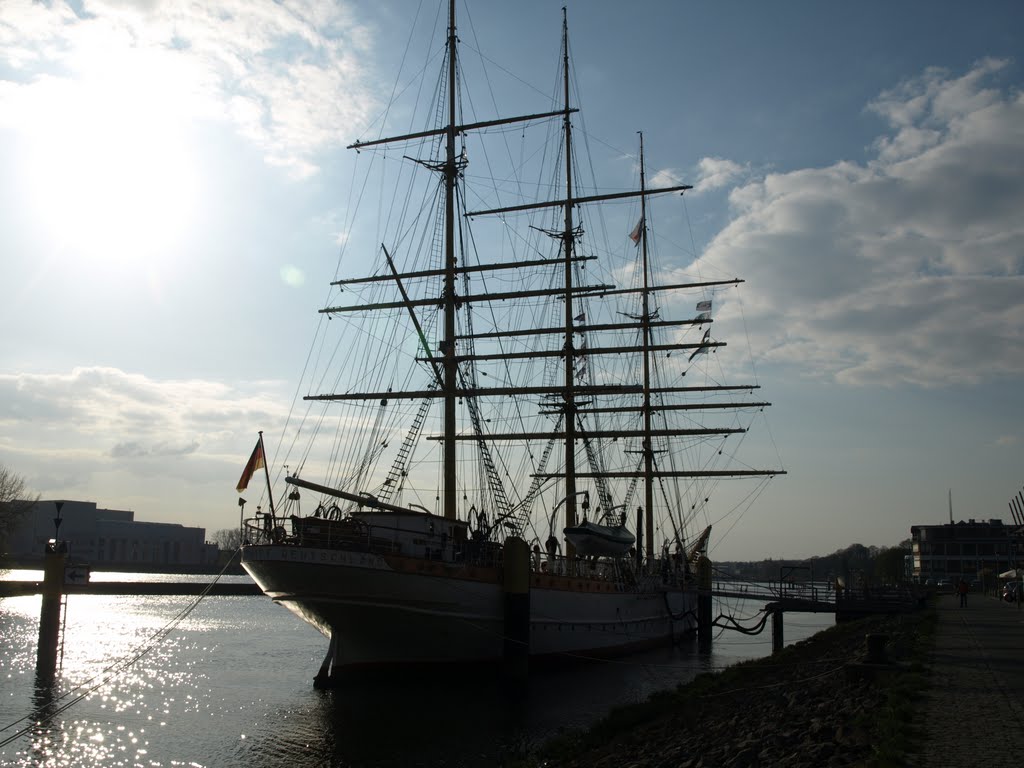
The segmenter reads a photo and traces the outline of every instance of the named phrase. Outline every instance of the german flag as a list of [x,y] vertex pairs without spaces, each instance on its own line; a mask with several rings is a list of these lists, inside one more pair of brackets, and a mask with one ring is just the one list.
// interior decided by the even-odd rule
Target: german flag
[[257,443],[245,467],[236,487],[236,491],[241,492],[247,488],[249,482],[256,471],[266,466],[262,442],[261,438]]

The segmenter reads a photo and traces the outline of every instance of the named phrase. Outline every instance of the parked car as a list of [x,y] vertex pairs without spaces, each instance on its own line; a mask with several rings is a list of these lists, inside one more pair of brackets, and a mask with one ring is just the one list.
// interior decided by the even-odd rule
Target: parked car
[[1017,592],[1020,587],[1020,582],[1009,582],[1002,587],[1002,598],[1008,602],[1017,602]]
[[950,579],[940,579],[937,584],[938,589],[949,589],[952,585]]

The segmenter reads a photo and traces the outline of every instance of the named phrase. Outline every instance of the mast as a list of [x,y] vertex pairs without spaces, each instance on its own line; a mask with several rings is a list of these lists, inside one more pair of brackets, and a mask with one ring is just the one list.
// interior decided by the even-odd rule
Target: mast
[[[641,194],[640,199],[641,218],[639,222],[643,277],[641,321],[642,333],[643,409],[643,426],[644,436],[642,445],[644,465],[645,540],[647,568],[649,569],[653,560],[654,541],[653,532],[653,502],[654,496],[652,424],[650,353],[651,349],[650,281],[646,217],[646,196]],[[640,134],[640,188],[642,194],[645,189],[645,166],[642,131]]]
[[[441,175],[444,198],[442,264],[400,274],[382,242],[389,269],[384,274],[336,281],[335,285],[386,282],[396,284],[401,300],[328,307],[319,311],[328,315],[404,309],[415,319],[415,308],[440,305],[442,317],[437,350],[426,349],[422,360],[433,368],[439,387],[418,391],[401,390],[378,393],[356,391],[304,396],[305,400],[443,399],[440,513],[447,519],[458,519],[457,444],[470,436],[458,434],[457,405],[461,398],[540,394],[562,399],[563,432],[549,435],[562,442],[565,464],[561,473],[540,472],[537,476],[564,477],[565,525],[577,524],[579,479],[597,476],[577,469],[576,442],[581,436],[578,418],[588,404],[576,399],[602,394],[644,394],[638,405],[643,414],[642,447],[647,531],[646,546],[639,541],[636,548],[650,560],[653,556],[653,500],[655,479],[664,475],[655,465],[653,441],[660,433],[651,426],[660,394],[668,392],[756,389],[756,385],[658,388],[653,383],[653,356],[660,352],[694,347],[689,344],[654,345],[654,328],[693,324],[698,320],[666,321],[652,319],[651,299],[655,292],[739,283],[739,279],[653,285],[645,220],[647,196],[691,189],[686,185],[647,189],[641,136],[641,181],[640,190],[580,195],[574,186],[574,168],[571,96],[567,12],[563,7],[563,107],[550,112],[458,124],[456,0],[449,0],[447,39],[447,110],[441,109],[441,125],[431,129],[351,144],[358,151],[397,142],[444,137],[443,160],[405,158]],[[463,213],[467,218],[549,208],[562,208],[563,229],[548,233],[562,244],[561,256],[514,263],[460,265],[456,250],[457,187],[464,164],[456,144],[461,134],[474,130],[554,118],[562,118],[565,159],[565,195],[563,200],[546,200]],[[575,284],[573,271],[577,263],[595,258],[577,255],[574,244],[580,233],[573,217],[577,206],[641,197],[643,288],[617,288],[607,285]],[[459,343],[479,339],[550,334],[564,336],[563,350],[551,352],[564,356],[564,374],[555,385],[479,387],[475,381],[460,380],[459,363],[483,360],[509,360],[545,356],[543,352],[474,352],[471,342],[459,355]],[[564,319],[544,328],[505,328],[478,334],[469,329],[463,336],[458,333],[457,308],[465,303],[560,296],[564,302]],[[641,326],[643,335],[642,349],[613,346],[576,350],[575,340],[577,332],[636,328],[637,317],[630,323],[577,323],[573,296],[610,296],[642,292]],[[456,294],[460,275],[552,264],[563,267],[563,286],[511,291]],[[573,364],[579,356],[638,353],[643,353],[643,381],[634,385],[578,385]],[[402,286],[405,279],[441,277],[441,295],[411,298]],[[504,434],[472,438],[476,440],[505,439]],[[566,541],[566,556],[575,557],[574,546]],[[612,412],[598,405],[590,413]],[[723,345],[716,341],[698,347]]]
[[276,521],[276,512],[274,504],[273,491],[269,474],[268,464],[266,458],[266,454],[263,441],[263,431],[259,430],[259,440],[260,452],[263,457],[263,467],[265,471],[265,478],[272,520]]
[[[564,203],[564,229],[563,233],[565,304],[564,382],[565,432],[564,449],[565,471],[565,524],[566,528],[576,526],[576,470],[575,461],[576,413],[574,389],[573,350],[574,346],[572,273],[574,236],[573,213],[571,122],[568,110],[570,105],[567,12],[563,6],[563,69],[564,91],[564,133],[566,185],[566,195]],[[571,563],[575,554],[575,546],[566,540],[566,559]]]
[[445,200],[445,265],[443,305],[444,309],[443,371],[444,419],[442,510],[444,519],[453,520],[457,518],[456,471],[456,410],[457,362],[455,357],[456,317],[455,283],[456,277],[454,192],[457,176],[455,144],[456,138],[456,47],[455,0],[449,0],[448,71],[448,124],[446,134],[446,160],[444,168]]

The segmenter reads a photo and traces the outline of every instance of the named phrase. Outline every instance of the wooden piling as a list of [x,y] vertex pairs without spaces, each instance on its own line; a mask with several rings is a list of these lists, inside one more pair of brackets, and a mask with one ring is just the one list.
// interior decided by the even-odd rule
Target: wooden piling
[[504,542],[503,561],[504,630],[504,665],[507,678],[514,681],[525,681],[528,675],[528,664],[530,640],[530,551],[527,543],[519,537],[510,537]]
[[61,614],[67,546],[66,542],[52,539],[46,546],[44,561],[44,572],[37,652],[37,676],[42,679],[52,679],[56,671],[58,646],[61,626]]
[[783,617],[784,613],[780,605],[776,605],[775,610],[772,611],[772,650],[773,654],[781,651],[784,646],[784,630]]
[[712,562],[705,556],[700,556],[697,565],[698,589],[697,605],[698,633],[698,643],[700,647],[710,647],[712,639],[712,624],[713,620],[712,611]]

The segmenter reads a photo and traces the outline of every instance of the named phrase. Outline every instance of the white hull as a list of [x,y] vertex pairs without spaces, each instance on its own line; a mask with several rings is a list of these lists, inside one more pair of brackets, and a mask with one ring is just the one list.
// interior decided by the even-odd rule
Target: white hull
[[[504,593],[496,569],[476,568],[342,550],[263,545],[243,548],[243,564],[264,592],[333,639],[335,669],[382,665],[499,661],[502,657],[504,644]],[[537,571],[531,574],[530,603],[530,657],[570,654],[610,655],[670,641],[696,628],[696,592],[661,586],[660,580],[652,580],[649,586],[619,592],[611,582],[552,577]]]

